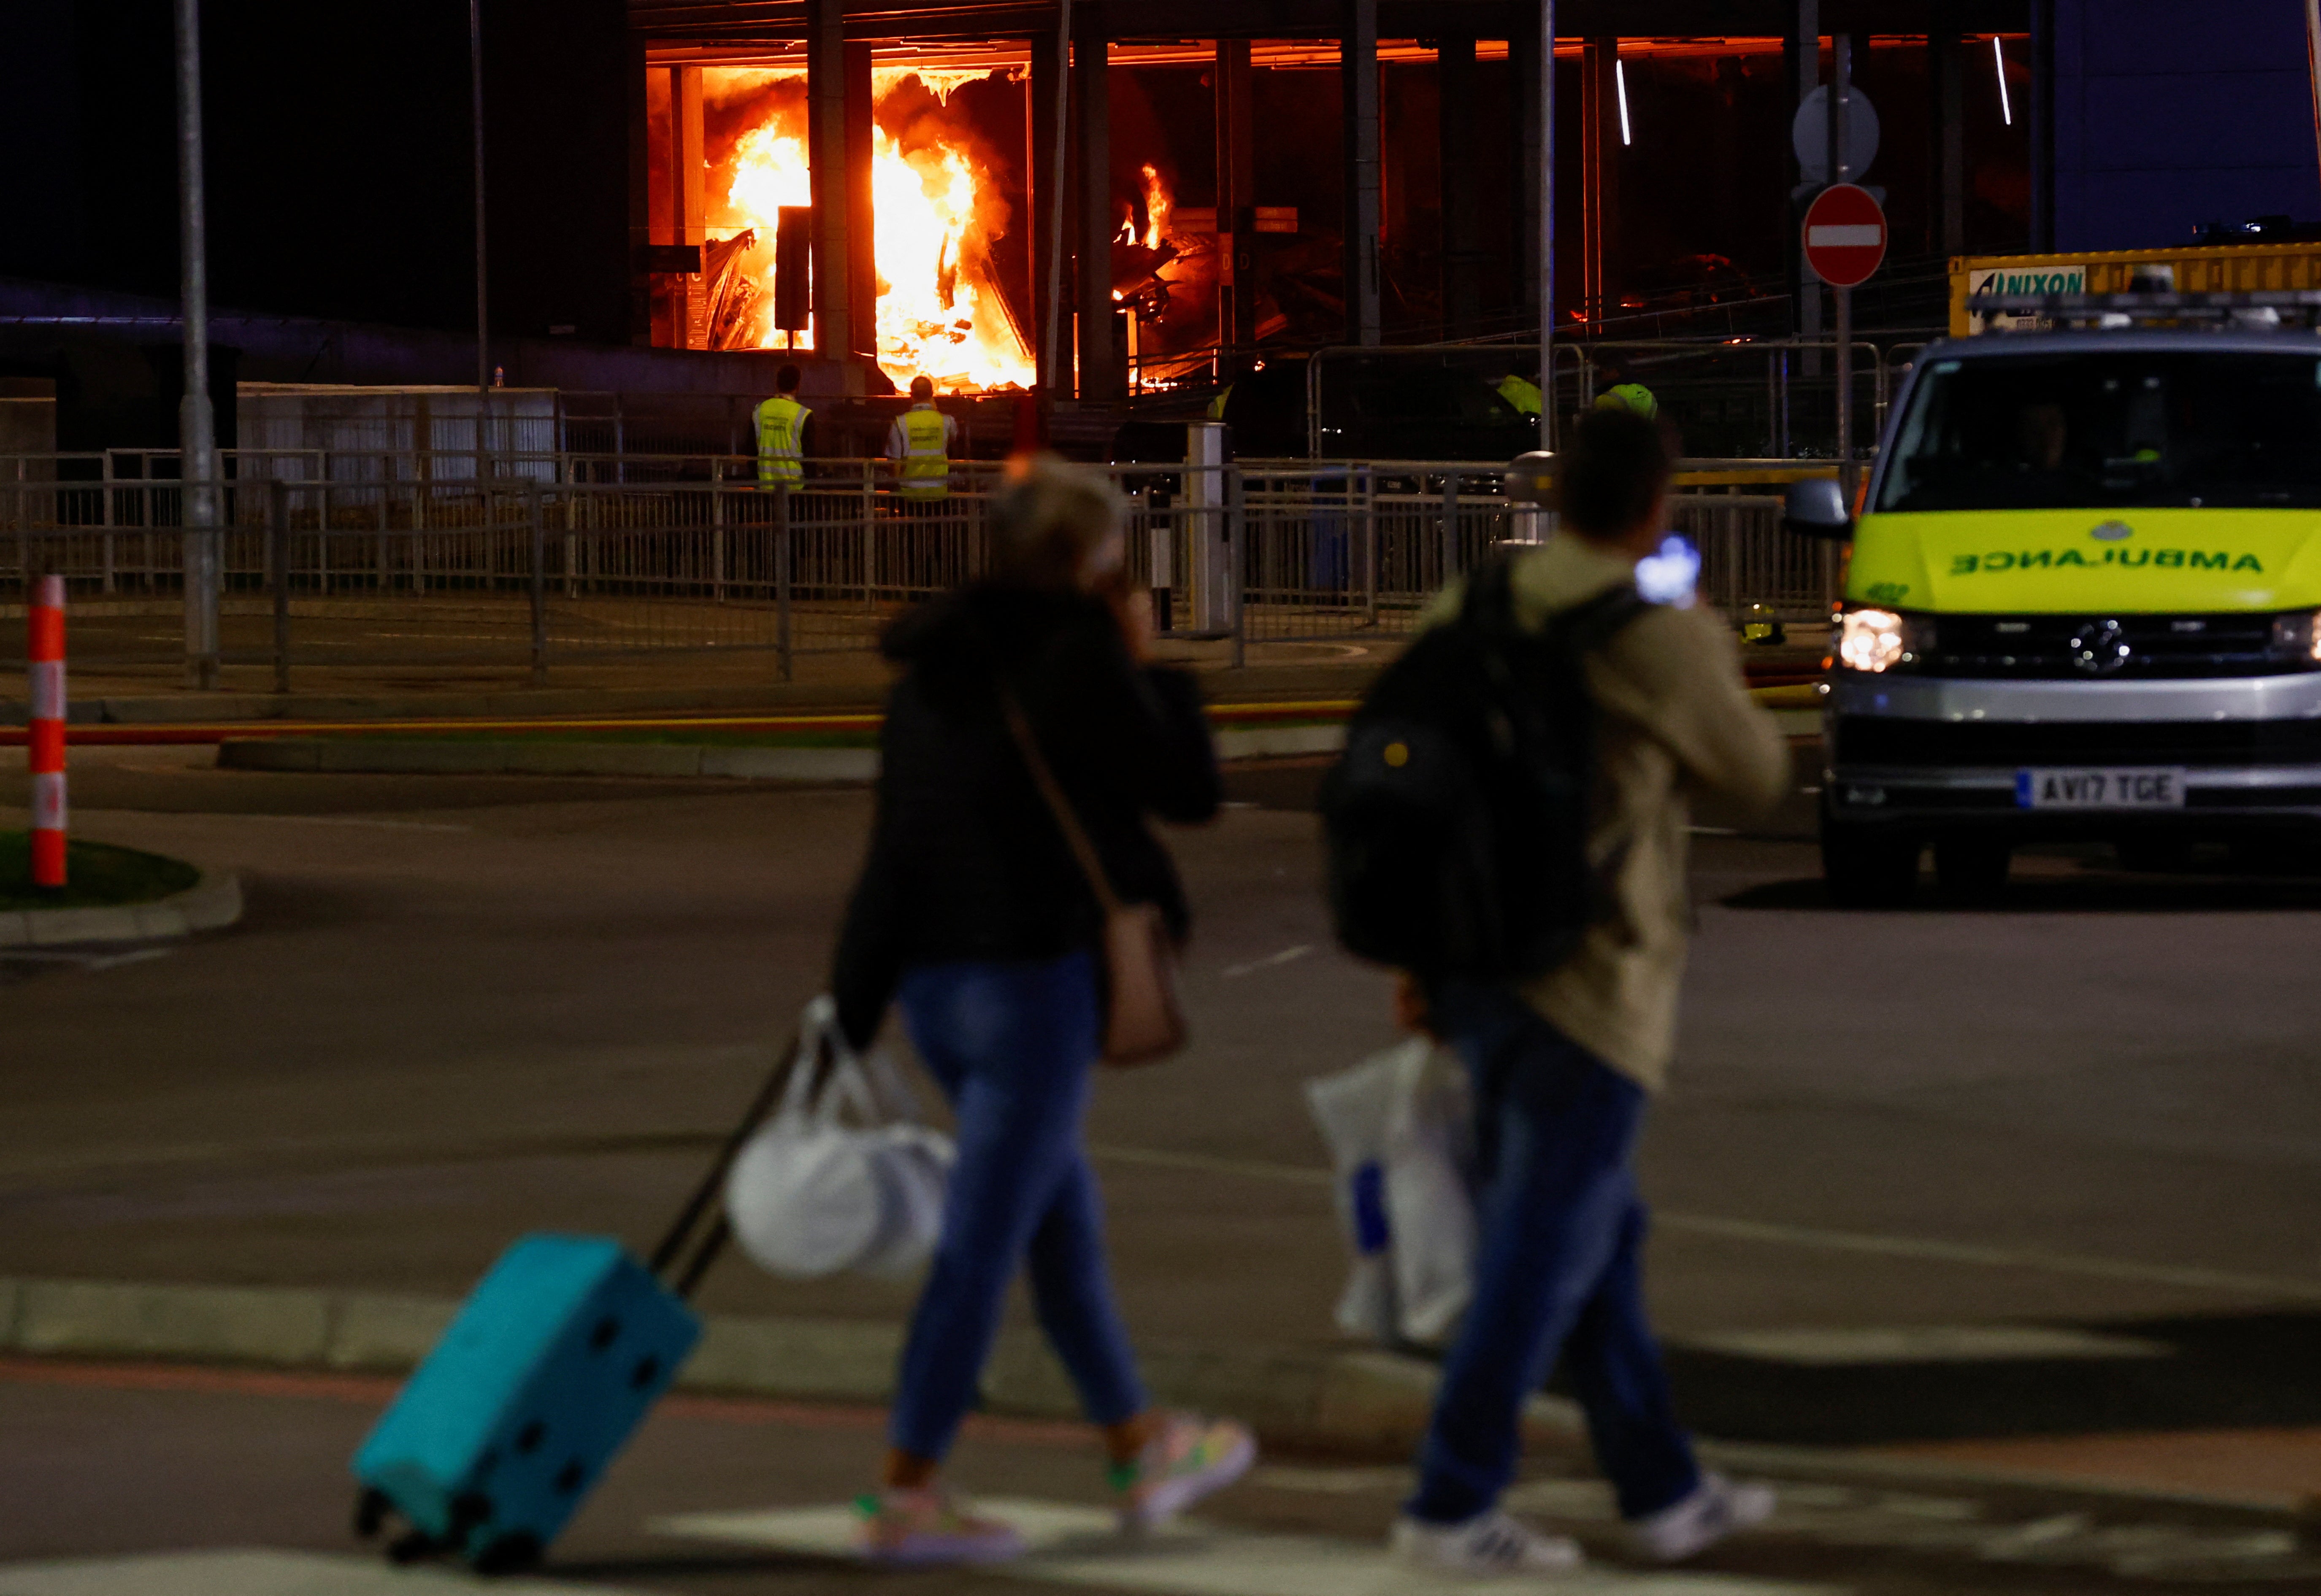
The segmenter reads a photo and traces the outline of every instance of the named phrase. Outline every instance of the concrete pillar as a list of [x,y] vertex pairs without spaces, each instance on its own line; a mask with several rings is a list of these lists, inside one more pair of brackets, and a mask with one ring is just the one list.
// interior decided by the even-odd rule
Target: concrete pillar
[[628,43],[625,105],[628,128],[627,221],[630,249],[628,333],[631,343],[650,346],[652,337],[651,277],[644,268],[651,241],[650,149],[646,49],[642,34],[631,33]]
[[1512,201],[1517,214],[1513,251],[1515,280],[1515,306],[1519,321],[1536,329],[1540,324],[1539,286],[1541,279],[1541,187],[1543,140],[1542,108],[1548,96],[1543,84],[1540,13],[1534,6],[1516,5],[1509,40],[1509,63],[1515,88],[1515,129],[1519,145]]
[[1934,0],[1930,8],[1927,63],[1931,119],[1930,251],[1946,258],[1964,254],[1964,195],[1963,88],[1965,64],[1956,0]]
[[872,68],[874,50],[869,42],[852,42],[844,46],[844,124],[846,186],[848,190],[850,349],[874,357],[878,351],[874,191],[875,129]]
[[[1215,101],[1217,246],[1219,253],[1218,304],[1219,341],[1228,349],[1246,349],[1255,343],[1254,222],[1254,177],[1253,76],[1249,40],[1218,40],[1212,79]],[[1227,357],[1228,378],[1247,361]]]
[[814,222],[813,263],[815,354],[824,358],[842,358],[848,351],[853,325],[851,207],[851,186],[845,181],[846,109],[842,0],[807,0],[808,150]]
[[1058,178],[1054,166],[1054,122],[1057,79],[1054,59],[1055,41],[1051,35],[1030,40],[1026,113],[1028,159],[1031,181],[1026,201],[1031,278],[1031,336],[1039,385],[1046,392],[1055,392],[1057,374],[1048,371],[1044,332],[1048,321],[1051,202]]
[[[669,68],[671,128],[670,152],[670,190],[672,200],[672,243],[699,246],[705,242],[705,186],[701,68],[696,65]],[[705,277],[699,273],[679,276],[674,283],[673,329],[679,347],[696,349],[707,348],[707,297]]]
[[1445,38],[1438,45],[1440,202],[1442,222],[1442,293],[1444,335],[1452,338],[1472,337],[1481,331],[1481,294],[1480,207],[1475,173],[1479,152],[1476,124],[1476,41],[1471,38]]
[[1588,41],[1584,50],[1582,94],[1584,303],[1588,319],[1598,322],[1617,313],[1619,259],[1616,239],[1618,215],[1618,185],[1622,144],[1616,84],[1618,39],[1599,37]]
[[1108,46],[1091,28],[1074,41],[1073,107],[1076,120],[1073,154],[1077,191],[1077,394],[1083,402],[1124,397],[1125,383],[1113,341],[1112,243],[1114,232],[1109,135]]
[[[1784,164],[1792,186],[1783,237],[1792,295],[1792,333],[1802,338],[1818,338],[1822,330],[1822,288],[1804,261],[1800,230],[1804,205],[1812,196],[1800,192],[1804,174],[1792,150],[1786,154]],[[1820,33],[1818,0],[1797,0],[1787,44],[1793,103],[1801,106],[1820,84]],[[1803,369],[1809,375],[1818,374],[1818,359],[1808,353]]]
[[2048,254],[2056,249],[2055,140],[2055,71],[2056,19],[2054,0],[2030,0],[2031,86],[2029,97],[2031,202],[2030,250]]
[[1345,265],[1347,341],[1360,346],[1382,342],[1380,237],[1381,179],[1378,46],[1378,0],[1345,0],[1345,30],[1342,44],[1345,168]]

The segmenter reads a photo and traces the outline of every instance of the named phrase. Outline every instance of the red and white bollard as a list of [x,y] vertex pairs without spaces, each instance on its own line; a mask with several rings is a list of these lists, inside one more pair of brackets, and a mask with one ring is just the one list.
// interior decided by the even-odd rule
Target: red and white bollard
[[38,887],[62,888],[67,879],[67,800],[65,751],[66,699],[64,612],[66,585],[60,575],[38,578],[29,612],[28,649],[31,710],[28,738],[32,804],[31,863],[32,883]]

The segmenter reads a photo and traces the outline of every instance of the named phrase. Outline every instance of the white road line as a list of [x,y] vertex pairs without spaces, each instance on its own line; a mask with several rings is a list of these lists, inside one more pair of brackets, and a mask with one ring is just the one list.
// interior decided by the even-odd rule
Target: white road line
[[2163,1285],[2231,1295],[2321,1301],[2321,1280],[2181,1267],[2103,1257],[1986,1247],[1933,1239],[1836,1231],[1767,1222],[1662,1212],[1654,1217],[1666,1229],[1719,1238],[1990,1267],[2013,1268]]
[[256,1549],[233,1549],[0,1565],[0,1596],[446,1596],[487,1591],[510,1596],[623,1596],[613,1587],[525,1578],[486,1580],[451,1569],[391,1567],[382,1556],[328,1555]]
[[281,823],[350,827],[436,832],[472,832],[476,828],[467,824],[415,821],[363,817],[251,813],[223,816],[226,818]]
[[1883,1328],[1805,1328],[1731,1331],[1679,1338],[1683,1346],[1764,1361],[1807,1366],[1845,1366],[2023,1360],[2149,1358],[2171,1356],[2175,1349],[2163,1342],[2057,1327],[2029,1325],[1925,1325]]
[[[2027,1249],[2003,1248],[1925,1238],[1852,1232],[1660,1210],[1653,1212],[1653,1224],[1668,1231],[1726,1240],[2125,1281],[2227,1295],[2321,1302],[2321,1280],[2141,1263],[2137,1261]],[[1331,1172],[1320,1168],[1204,1155],[1092,1145],[1090,1154],[1108,1161],[1325,1187],[1332,1183]]]
[[[1538,1578],[1474,1580],[1424,1577],[1390,1560],[1381,1546],[1234,1529],[1188,1521],[1136,1539],[1123,1539],[1109,1510],[1029,1501],[986,1499],[978,1507],[1022,1530],[1029,1548],[1025,1556],[987,1571],[1007,1578],[1177,1596],[1490,1596],[1542,1591]],[[853,1510],[847,1506],[687,1516],[656,1520],[648,1528],[663,1535],[770,1547],[796,1554],[853,1561]],[[1552,1582],[1559,1592],[1618,1592],[1622,1596],[1804,1596],[1838,1587],[1717,1574],[1630,1570],[1594,1564]]]
[[1220,973],[1224,978],[1237,978],[1265,969],[1286,965],[1310,955],[1315,950],[1312,945],[1297,945],[1255,961],[1226,967]]

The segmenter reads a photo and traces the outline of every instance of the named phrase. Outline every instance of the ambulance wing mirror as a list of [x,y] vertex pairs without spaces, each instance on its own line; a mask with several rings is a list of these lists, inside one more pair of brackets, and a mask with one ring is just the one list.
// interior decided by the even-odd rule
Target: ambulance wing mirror
[[1840,484],[1833,478],[1815,477],[1791,482],[1786,492],[1782,518],[1783,528],[1799,536],[1825,540],[1843,540],[1851,537],[1854,527]]

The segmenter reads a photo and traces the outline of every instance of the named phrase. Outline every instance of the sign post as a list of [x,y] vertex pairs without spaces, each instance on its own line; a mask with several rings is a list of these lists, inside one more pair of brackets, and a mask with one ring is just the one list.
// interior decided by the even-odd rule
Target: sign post
[[1851,504],[1855,486],[1852,431],[1851,290],[1874,274],[1886,254],[1889,234],[1885,216],[1875,195],[1851,182],[1852,169],[1846,146],[1847,106],[1850,97],[1851,40],[1842,33],[1835,40],[1836,145],[1832,164],[1837,181],[1815,198],[1807,213],[1803,228],[1805,255],[1814,273],[1834,290],[1836,325],[1837,449],[1841,487]]

